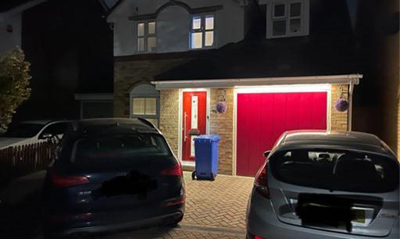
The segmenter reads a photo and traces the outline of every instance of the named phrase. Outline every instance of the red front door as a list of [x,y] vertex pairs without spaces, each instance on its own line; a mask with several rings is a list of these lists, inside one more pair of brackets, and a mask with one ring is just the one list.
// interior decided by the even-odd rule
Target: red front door
[[237,99],[237,174],[244,176],[254,176],[259,168],[265,160],[263,152],[271,149],[275,142],[282,133],[289,130],[308,129],[320,129],[325,130],[327,127],[327,92],[308,92],[306,93],[256,93],[238,94]]
[[194,143],[193,139],[196,137],[195,133],[206,134],[206,106],[207,92],[183,92],[183,102],[182,123],[183,127],[182,132],[182,159],[188,161],[194,161]]

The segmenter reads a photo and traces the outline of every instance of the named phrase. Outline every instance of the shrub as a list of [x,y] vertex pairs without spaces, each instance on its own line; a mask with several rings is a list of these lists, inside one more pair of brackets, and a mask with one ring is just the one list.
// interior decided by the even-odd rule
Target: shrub
[[26,100],[30,97],[31,90],[29,87],[31,77],[29,71],[30,63],[25,60],[25,56],[23,52],[20,48],[16,47],[10,51],[0,58],[0,129],[6,129],[9,123],[11,122],[13,114],[15,113],[17,108]]

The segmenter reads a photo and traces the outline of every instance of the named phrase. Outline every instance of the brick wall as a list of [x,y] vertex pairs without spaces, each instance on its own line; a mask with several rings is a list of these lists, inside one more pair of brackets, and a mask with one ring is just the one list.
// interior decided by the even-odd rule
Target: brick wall
[[[210,96],[211,115],[210,116],[210,133],[219,135],[221,138],[219,150],[219,173],[231,175],[232,174],[233,152],[234,148],[233,147],[233,123],[234,113],[233,111],[234,93],[233,89],[211,89]],[[213,109],[217,103],[220,99],[220,95],[225,91],[227,110],[225,113],[218,113]]]
[[166,138],[176,156],[178,156],[178,151],[179,133],[178,129],[179,125],[179,92],[178,88],[173,90],[162,90],[160,93],[160,129]]
[[125,118],[129,117],[130,97],[130,90],[137,84],[144,82],[151,82],[155,76],[164,72],[172,68],[185,61],[186,60],[180,59],[167,59],[159,60],[143,59],[145,60],[125,61],[114,61],[114,117],[121,117]]
[[334,84],[336,85],[332,85],[331,92],[331,130],[337,130],[346,131],[347,129],[348,115],[348,111],[342,112],[338,112],[335,108],[335,103],[340,97],[343,91],[343,95],[347,100],[348,98],[348,85],[344,85]]

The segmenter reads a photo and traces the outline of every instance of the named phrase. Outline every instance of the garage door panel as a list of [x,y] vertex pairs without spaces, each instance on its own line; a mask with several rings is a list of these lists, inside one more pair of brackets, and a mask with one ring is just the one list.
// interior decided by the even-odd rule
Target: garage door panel
[[299,128],[306,129],[311,128],[313,124],[312,121],[312,105],[310,105],[311,99],[310,101],[311,96],[310,96],[312,93],[308,94],[300,94],[300,99],[299,104],[298,102],[300,108],[299,121]]
[[300,105],[298,104],[300,97],[300,95],[298,94],[288,94],[287,97],[287,105],[289,106],[290,110],[287,110],[287,118],[292,120],[288,120],[287,123],[287,130],[291,130],[298,129],[299,127],[299,117],[301,110]]
[[237,109],[237,174],[245,176],[254,176],[258,169],[265,160],[262,154],[265,150],[270,150],[278,137],[284,132],[288,130],[307,129],[326,129],[327,105],[327,92],[319,92],[313,93],[307,92],[305,93],[262,93],[238,94]]
[[327,125],[326,126],[327,118],[326,113],[327,99],[326,95],[314,93],[313,96],[313,124],[316,129],[326,129]]
[[[248,127],[247,121],[248,117],[245,116],[248,114],[246,105],[248,105],[248,98],[243,95],[238,95],[237,106],[238,109],[240,109],[240,115],[238,112],[237,117],[237,122],[241,122],[241,127],[237,127],[237,138],[242,140],[238,141],[237,142],[237,148],[240,148],[240,150],[237,150],[237,158],[243,159],[248,158],[247,153],[247,142],[249,137],[248,136],[246,130],[249,126]],[[248,160],[238,160],[237,163],[237,167],[239,171],[240,168],[240,172],[238,171],[238,173],[246,172],[248,171]]]
[[[259,97],[261,98],[261,116],[263,120],[263,121],[260,126],[260,136],[262,143],[260,146],[262,152],[263,152],[268,149],[266,147],[271,144],[271,143],[273,139],[273,127],[268,127],[273,124],[273,117],[271,117],[271,113],[268,109],[272,109],[273,107],[272,95],[267,95],[263,97]],[[260,157],[260,155],[257,156]]]
[[284,94],[273,94],[273,111],[271,117],[273,117],[273,124],[272,122],[271,126],[273,129],[273,138],[275,138],[279,133],[280,132],[286,128],[286,112],[285,108],[286,100],[286,95]]
[[[247,145],[247,154],[249,158],[253,159],[257,159],[255,152],[258,148],[260,142],[259,141],[259,134],[256,132],[259,130],[260,120],[260,114],[255,113],[260,111],[257,110],[257,103],[259,103],[259,99],[258,95],[252,95],[252,96],[248,98],[250,99],[248,109],[248,115],[252,116],[247,118],[247,123],[249,127],[248,135],[249,137],[246,143]],[[253,170],[253,165],[249,160],[248,162],[248,170],[251,171]]]

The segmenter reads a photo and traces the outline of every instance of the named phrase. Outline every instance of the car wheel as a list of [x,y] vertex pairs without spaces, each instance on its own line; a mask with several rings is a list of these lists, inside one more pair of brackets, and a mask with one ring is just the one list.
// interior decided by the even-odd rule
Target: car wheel
[[196,171],[195,169],[192,173],[192,180],[195,180],[196,178]]
[[173,219],[173,220],[166,223],[165,225],[169,227],[177,227],[179,223],[183,220],[184,215],[182,214],[179,218]]

